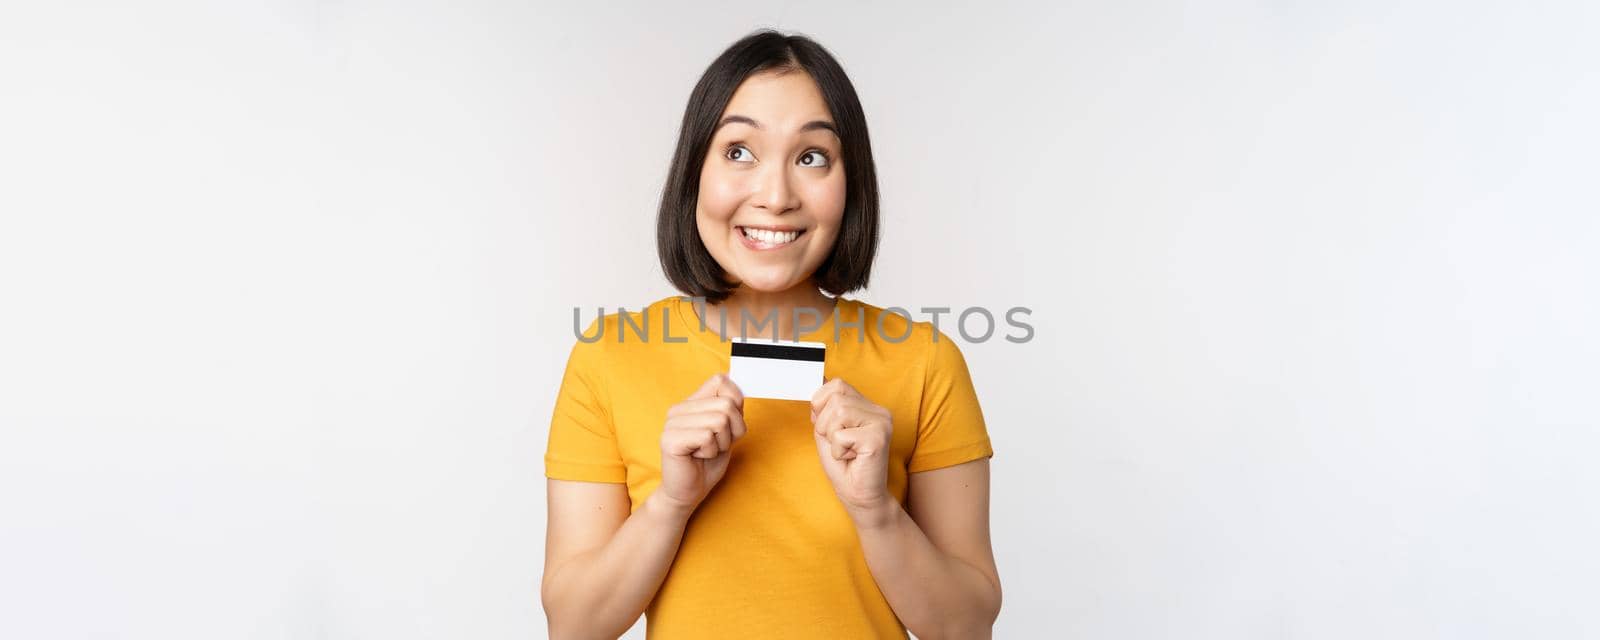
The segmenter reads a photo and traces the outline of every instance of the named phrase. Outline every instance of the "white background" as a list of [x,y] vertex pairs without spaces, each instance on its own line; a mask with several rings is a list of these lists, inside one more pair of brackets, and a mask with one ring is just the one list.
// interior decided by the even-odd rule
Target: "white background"
[[671,293],[655,264],[652,217],[686,96],[707,62],[750,28],[771,25],[812,34],[844,61],[865,102],[883,188],[885,233],[868,301],[883,306],[1030,306],[1037,339],[1022,347],[998,339],[965,347],[994,440],[994,542],[1006,594],[998,638],[1571,638],[1600,636],[1600,499],[1600,364],[1600,199],[1596,193],[1600,123],[1600,11],[1594,3],[1312,2],[1105,2],[955,9],[896,3],[759,2],[587,7],[434,0],[430,2],[6,3],[0,15],[0,636],[15,638],[532,638],[545,633],[538,597],[544,518],[542,458],[553,396],[572,339],[572,306],[637,307]]

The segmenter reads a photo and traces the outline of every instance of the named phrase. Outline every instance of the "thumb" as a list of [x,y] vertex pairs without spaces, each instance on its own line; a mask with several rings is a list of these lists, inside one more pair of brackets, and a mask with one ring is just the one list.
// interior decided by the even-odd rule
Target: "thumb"
[[721,373],[716,373],[709,378],[693,393],[688,397],[691,399],[699,399],[715,397],[718,395],[718,390],[727,379],[725,374]]
[[722,383],[717,387],[715,395],[722,397],[727,397],[733,399],[739,406],[742,410],[744,399],[742,391],[738,386],[731,378],[724,374],[718,374],[722,376]]
[[827,436],[814,432],[814,438],[816,443],[818,455],[824,468],[830,469],[844,466],[844,461],[835,458],[832,454],[833,445]]

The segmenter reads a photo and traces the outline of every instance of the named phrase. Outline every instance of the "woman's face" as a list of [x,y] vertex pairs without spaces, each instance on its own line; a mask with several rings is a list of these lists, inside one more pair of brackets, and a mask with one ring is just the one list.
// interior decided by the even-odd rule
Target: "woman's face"
[[815,82],[804,71],[750,75],[736,90],[720,120],[701,170],[697,209],[697,226],[705,247],[727,274],[729,281],[763,292],[785,291],[808,280],[830,253],[839,231],[846,197],[846,181],[841,160],[841,146],[830,113]]

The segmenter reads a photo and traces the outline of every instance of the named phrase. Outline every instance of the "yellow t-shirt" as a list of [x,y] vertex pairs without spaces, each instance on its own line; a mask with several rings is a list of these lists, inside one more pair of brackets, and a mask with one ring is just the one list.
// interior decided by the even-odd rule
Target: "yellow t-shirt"
[[[852,522],[822,470],[806,402],[750,398],[744,405],[747,432],[733,447],[725,475],[691,516],[671,569],[646,612],[648,637],[660,640],[742,638],[906,638],[906,631],[875,583]],[[602,330],[598,342],[575,342],[555,406],[545,461],[547,478],[626,484],[635,511],[660,483],[660,439],[668,408],[690,396],[711,374],[729,371],[731,343],[721,340],[716,327],[702,327],[694,302],[673,295],[636,312],[606,315],[587,328],[586,338]],[[840,377],[894,416],[887,488],[904,505],[908,475],[994,455],[964,358],[953,340],[926,322],[915,322],[866,303],[840,297],[834,315],[800,339],[826,343],[825,377]]]

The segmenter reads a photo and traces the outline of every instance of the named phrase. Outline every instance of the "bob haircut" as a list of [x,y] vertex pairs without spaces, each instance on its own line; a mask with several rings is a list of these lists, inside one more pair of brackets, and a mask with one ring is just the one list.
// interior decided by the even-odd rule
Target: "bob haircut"
[[878,188],[864,113],[854,88],[841,66],[827,50],[808,37],[761,29],[735,42],[712,62],[693,89],[684,114],[675,151],[663,192],[657,220],[658,255],[665,275],[680,292],[720,304],[738,285],[727,282],[724,270],[709,253],[699,235],[696,218],[700,176],[713,133],[734,92],[748,76],[767,71],[804,71],[817,83],[841,141],[841,157],[846,178],[846,200],[839,234],[831,251],[812,276],[821,289],[834,297],[867,286],[877,244],[879,207]]

